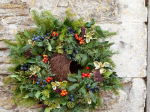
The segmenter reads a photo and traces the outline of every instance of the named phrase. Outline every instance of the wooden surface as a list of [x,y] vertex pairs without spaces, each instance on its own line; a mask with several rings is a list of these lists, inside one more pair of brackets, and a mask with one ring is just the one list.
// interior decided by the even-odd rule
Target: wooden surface
[[147,66],[147,99],[146,108],[146,112],[150,112],[150,2],[148,2],[148,54],[147,61],[148,59]]

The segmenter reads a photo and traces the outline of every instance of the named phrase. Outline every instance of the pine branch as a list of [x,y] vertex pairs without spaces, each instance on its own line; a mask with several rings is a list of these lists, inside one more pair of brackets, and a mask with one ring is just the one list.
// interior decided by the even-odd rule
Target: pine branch
[[116,66],[112,59],[111,58],[107,58],[106,61],[107,62],[111,64],[113,68],[114,67],[115,69]]
[[20,35],[15,35],[15,39],[18,44],[21,45],[22,45],[22,41],[20,37]]
[[9,41],[11,40],[4,39],[3,41],[9,46],[17,46],[17,43],[15,42]]
[[40,17],[37,13],[38,12],[34,10],[30,11],[32,12],[33,20],[34,18],[34,22],[39,28],[40,24],[41,26]]

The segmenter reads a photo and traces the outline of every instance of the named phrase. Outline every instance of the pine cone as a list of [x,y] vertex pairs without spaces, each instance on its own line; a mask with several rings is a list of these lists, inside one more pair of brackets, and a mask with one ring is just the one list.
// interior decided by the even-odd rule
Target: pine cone
[[100,73],[99,69],[95,69],[93,74],[94,76],[94,81],[97,82],[101,83],[103,80],[103,78],[101,74]]
[[67,104],[68,109],[69,108],[73,108],[75,106],[74,102],[69,101]]

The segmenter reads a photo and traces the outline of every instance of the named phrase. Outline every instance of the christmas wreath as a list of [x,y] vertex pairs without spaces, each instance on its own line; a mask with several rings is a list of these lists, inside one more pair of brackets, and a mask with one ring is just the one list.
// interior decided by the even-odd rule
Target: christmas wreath
[[5,85],[10,84],[12,88],[13,97],[12,102],[19,105],[30,107],[36,104],[40,104],[42,107],[42,112],[64,112],[69,111],[73,112],[86,111],[88,110],[93,111],[97,107],[102,107],[100,91],[108,90],[118,94],[118,90],[122,88],[121,80],[113,69],[115,65],[111,58],[112,55],[118,53],[110,50],[110,46],[114,44],[109,42],[110,41],[105,41],[105,38],[116,34],[115,32],[111,32],[102,30],[100,26],[95,25],[94,18],[89,22],[83,21],[83,18],[73,19],[73,14],[70,13],[70,8],[66,12],[66,16],[62,22],[57,18],[52,15],[50,11],[43,11],[39,15],[34,9],[32,12],[33,19],[37,27],[30,29],[18,32],[15,36],[16,41],[4,40],[10,49],[10,53],[9,55],[11,64],[13,65],[8,68],[8,73],[9,71],[12,75],[7,76],[4,82]]

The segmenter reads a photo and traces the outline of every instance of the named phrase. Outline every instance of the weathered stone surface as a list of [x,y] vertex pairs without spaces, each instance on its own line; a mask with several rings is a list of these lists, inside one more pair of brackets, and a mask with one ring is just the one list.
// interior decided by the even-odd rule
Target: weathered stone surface
[[7,48],[6,44],[2,41],[0,41],[0,49],[7,49]]
[[7,69],[7,68],[12,65],[8,64],[3,63],[5,64],[0,64],[0,74],[8,74]]
[[36,9],[38,11],[46,10],[50,10],[53,14],[57,16],[63,20],[63,16],[65,15],[65,11],[68,6],[72,8],[72,12],[76,12],[78,17],[83,17],[90,22],[90,18],[94,18],[98,25],[99,23],[103,30],[116,31],[118,34],[109,40],[116,43],[111,47],[114,51],[118,50],[120,54],[112,56],[116,64],[116,71],[120,77],[127,77],[124,81],[124,90],[120,90],[120,96],[116,96],[108,92],[102,92],[103,100],[103,105],[101,109],[97,109],[96,111],[107,112],[144,112],[146,89],[145,83],[143,79],[137,77],[146,77],[146,61],[147,37],[146,26],[143,22],[147,22],[147,10],[145,6],[144,0],[83,0],[69,0],[69,2],[64,0],[4,0],[0,0],[0,50],[0,94],[0,112],[35,112],[35,108],[30,109],[13,106],[10,101],[11,95],[9,92],[10,87],[8,86],[4,87],[2,82],[5,76],[4,74],[7,74],[7,68],[11,65],[6,63],[8,63],[6,56],[8,55],[8,50],[4,51],[8,47],[1,40],[6,39],[14,40],[14,35],[17,31],[31,28],[35,26],[31,18],[31,13],[30,13],[32,9]]
[[68,7],[68,3],[70,3],[68,1],[60,0],[59,1],[59,2],[57,6],[60,7]]
[[0,107],[4,108],[2,109],[10,110],[16,108],[16,106],[14,105],[12,105],[11,100],[12,100],[12,96],[13,96],[10,92],[6,91],[1,91],[0,98]]
[[0,50],[0,63],[9,63],[9,58],[6,57],[9,55],[9,50]]
[[121,13],[120,11],[121,15],[121,21],[124,22],[134,22],[132,23],[138,22],[142,22],[142,23],[147,21],[147,8],[145,6],[145,0],[119,0],[120,3],[119,3],[121,7]]
[[14,16],[17,15],[15,16],[20,16],[21,15],[22,16],[30,14],[29,13],[29,7],[27,3],[25,2],[23,2],[19,0],[14,0],[16,1],[10,0],[12,1],[8,1],[4,3],[5,2],[1,2],[0,5],[0,17]]
[[119,54],[113,56],[113,59],[116,64],[116,70],[119,76],[122,77],[145,77],[146,75],[146,69],[147,61],[146,63],[147,45],[147,34],[146,25],[143,23],[130,23],[122,22],[124,23],[116,24],[100,24],[101,28],[105,30],[113,31],[117,32],[117,35],[113,36],[111,39],[107,39],[113,42],[115,42],[115,44],[111,47],[113,51],[119,51]]
[[109,93],[111,92],[102,92],[103,100],[103,107],[101,109],[97,109],[97,111],[95,112],[100,112],[98,111],[105,112],[144,112],[145,103],[146,93],[146,88],[144,80],[140,78],[133,78],[131,82],[127,83],[124,84],[124,90],[120,90],[120,95],[118,96],[114,96],[116,95]]

